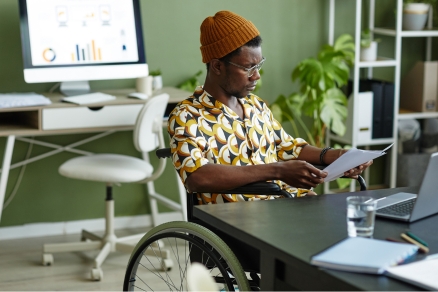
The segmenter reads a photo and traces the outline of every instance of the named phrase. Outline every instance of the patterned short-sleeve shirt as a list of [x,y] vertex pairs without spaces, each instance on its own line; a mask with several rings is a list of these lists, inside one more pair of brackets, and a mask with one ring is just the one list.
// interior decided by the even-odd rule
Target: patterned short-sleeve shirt
[[[173,163],[183,183],[197,169],[209,163],[241,166],[273,163],[297,158],[302,148],[307,142],[300,138],[294,138],[286,133],[278,121],[274,119],[272,113],[265,102],[253,93],[239,99],[244,111],[244,118],[242,119],[233,111],[222,103],[216,100],[201,87],[197,87],[193,95],[178,104],[170,114],[168,122],[168,132],[171,139],[170,143]],[[204,193],[197,195],[202,204],[244,201],[266,199],[272,199],[272,196],[265,196],[245,194],[224,194]],[[279,181],[274,181],[284,189],[296,197],[304,196],[309,190],[296,188]]]

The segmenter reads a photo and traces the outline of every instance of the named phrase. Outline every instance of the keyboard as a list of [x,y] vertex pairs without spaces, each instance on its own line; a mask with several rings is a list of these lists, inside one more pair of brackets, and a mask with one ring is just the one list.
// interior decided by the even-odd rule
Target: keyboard
[[50,100],[42,95],[34,93],[10,93],[6,94],[0,94],[0,108],[10,108],[19,107],[38,106],[51,104]]
[[412,198],[412,199],[395,204],[378,210],[378,213],[383,214],[399,216],[403,216],[410,215],[414,206],[416,198]]
[[102,102],[116,99],[116,97],[111,95],[98,92],[94,92],[96,93],[92,93],[80,95],[69,97],[64,97],[61,101],[68,102],[78,104],[89,104]]

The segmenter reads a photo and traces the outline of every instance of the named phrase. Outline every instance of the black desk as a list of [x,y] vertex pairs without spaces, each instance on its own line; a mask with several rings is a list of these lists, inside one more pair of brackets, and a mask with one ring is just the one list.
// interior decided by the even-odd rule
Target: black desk
[[[262,290],[329,290],[421,290],[417,287],[383,276],[350,273],[318,268],[310,264],[310,257],[347,237],[346,216],[346,197],[355,193],[344,193],[296,199],[288,199],[202,206],[195,207],[194,215],[207,223],[212,225],[235,238],[245,242],[260,251],[261,260],[260,269],[262,277],[261,286]],[[376,218],[374,238],[381,239],[388,237],[399,238],[400,233],[408,229],[428,242],[430,249],[430,254],[438,253],[438,214],[410,224],[384,219]],[[361,195],[369,195],[376,198],[392,194],[401,191],[416,192],[418,188],[400,188],[360,192]],[[424,254],[418,254],[417,259],[423,258]]]

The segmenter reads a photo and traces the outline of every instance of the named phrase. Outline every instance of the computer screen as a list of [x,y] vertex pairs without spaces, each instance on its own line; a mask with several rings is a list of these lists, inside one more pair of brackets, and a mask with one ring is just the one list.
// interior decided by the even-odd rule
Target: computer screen
[[27,83],[54,82],[61,82],[61,90],[70,95],[84,91],[89,91],[88,80],[124,79],[148,76],[148,67],[146,61],[141,22],[139,0],[19,0],[20,14],[20,21],[24,70],[24,78]]

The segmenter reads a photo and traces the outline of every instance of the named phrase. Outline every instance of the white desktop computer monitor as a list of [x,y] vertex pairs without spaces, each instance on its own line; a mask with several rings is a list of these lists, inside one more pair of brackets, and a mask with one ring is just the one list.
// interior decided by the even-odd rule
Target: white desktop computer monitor
[[61,91],[66,95],[76,95],[89,91],[89,80],[127,79],[147,76],[148,72],[142,30],[139,0],[19,0],[22,47],[24,66],[24,78],[27,83],[61,82]]

